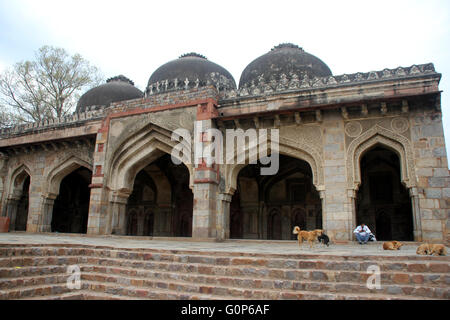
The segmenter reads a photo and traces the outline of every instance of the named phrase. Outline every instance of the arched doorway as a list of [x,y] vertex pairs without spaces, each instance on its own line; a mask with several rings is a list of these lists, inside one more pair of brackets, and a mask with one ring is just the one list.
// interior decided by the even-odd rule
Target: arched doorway
[[22,168],[19,173],[13,179],[13,183],[11,193],[9,198],[7,202],[6,210],[7,210],[6,214],[10,219],[10,231],[26,231],[27,226],[29,203],[30,176],[26,170]]
[[172,162],[170,155],[165,154],[139,171],[135,178],[132,192],[128,200],[126,208],[127,234],[138,236],[158,236],[181,237],[192,237],[193,200],[193,195],[189,185],[189,172],[187,168],[184,164],[177,165]]
[[19,200],[18,205],[16,218],[15,225],[15,231],[26,231],[28,217],[29,201],[30,176],[27,175],[27,176],[23,184],[22,190],[22,194]]
[[51,223],[51,232],[72,233],[86,233],[87,229],[90,195],[90,191],[89,184],[91,183],[92,173],[88,168],[80,167],[66,176],[61,182],[58,195],[55,199]]
[[378,240],[384,241],[388,240],[409,241],[413,241],[414,237],[413,232],[413,218],[411,201],[408,190],[401,182],[400,171],[400,160],[397,154],[393,151],[381,145],[377,145],[362,155],[360,162],[361,174],[361,185],[358,191],[356,206],[356,216],[357,224],[364,223],[368,226],[375,235]]
[[321,199],[313,183],[312,171],[310,165],[305,161],[288,156],[280,155],[279,170],[276,175],[268,176],[260,176],[260,164],[251,164],[242,168],[238,175],[237,189],[230,206],[230,238],[288,240],[293,239],[292,231],[294,226],[298,226],[304,230],[311,230],[322,228]]

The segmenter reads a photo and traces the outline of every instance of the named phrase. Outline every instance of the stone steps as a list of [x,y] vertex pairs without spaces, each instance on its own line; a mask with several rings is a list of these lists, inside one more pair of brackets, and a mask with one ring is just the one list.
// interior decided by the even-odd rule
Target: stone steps
[[66,283],[67,279],[69,275],[67,274],[49,274],[45,275],[36,275],[28,276],[17,278],[0,278],[0,289],[1,291],[5,290],[12,289],[19,287],[25,287],[54,284]]
[[[450,299],[450,257],[372,255],[368,256],[337,255],[325,254],[286,255],[233,252],[208,252],[150,249],[126,249],[61,244],[57,245],[0,245],[0,299],[7,299],[159,299]],[[68,265],[79,265],[81,272],[82,290],[69,290],[66,285]],[[371,274],[366,269],[373,264],[381,269],[381,290],[369,290],[365,282]]]
[[[405,297],[382,294],[364,294],[356,293],[352,294],[330,293],[289,290],[248,289],[244,288],[226,288],[226,292],[219,287],[215,290],[216,287],[207,288],[207,293],[176,291],[176,286],[182,286],[182,283],[172,283],[172,289],[139,287],[122,285],[93,281],[83,281],[83,289],[91,291],[105,292],[109,294],[113,293],[116,295],[124,295],[128,297],[137,297],[155,300],[229,300],[237,299],[254,300],[342,300],[350,299],[351,300],[403,300]],[[424,297],[408,297],[408,299],[415,300],[424,300]]]
[[61,295],[70,291],[65,282],[63,283],[50,284],[40,285],[36,285],[24,287],[22,286],[10,289],[0,290],[0,300],[10,300],[23,299],[36,298],[38,297],[43,299],[47,296]]
[[[131,269],[130,275],[136,274],[139,269],[150,269],[165,272],[181,272],[187,274],[197,274],[218,276],[263,278],[297,280],[308,280],[342,282],[361,282],[365,283],[370,275],[365,268],[373,264],[369,262],[351,265],[318,261],[310,261],[306,263],[288,260],[289,263],[268,263],[271,267],[256,267],[250,262],[250,266],[238,263],[236,266],[199,263],[191,263],[148,261],[108,258],[72,257],[67,258],[63,257],[43,257],[27,258],[26,264],[22,258],[15,257],[8,260],[6,267],[0,268],[0,277],[12,277],[27,274],[50,274],[56,272],[67,272],[59,266],[53,264],[58,262],[64,265],[68,262],[72,264],[81,265],[108,266],[111,273],[123,273],[118,267],[126,267]],[[450,275],[447,271],[448,263],[416,263],[411,264],[399,263],[379,265],[381,272],[381,281],[385,284],[409,284],[433,286],[447,286],[450,282]],[[279,269],[274,266],[287,266],[292,268]],[[16,267],[23,264],[27,265],[24,267]]]
[[436,261],[416,261],[410,262],[409,260],[375,261],[369,257],[364,261],[348,261],[342,262],[315,256],[315,260],[293,259],[281,259],[241,258],[230,258],[225,256],[213,257],[186,255],[179,256],[173,255],[162,256],[158,255],[146,254],[145,260],[138,259],[134,256],[124,258],[119,255],[113,255],[112,257],[102,256],[50,256],[28,257],[18,256],[4,257],[0,258],[0,267],[17,267],[47,265],[73,265],[83,263],[103,263],[109,259],[120,259],[126,261],[133,261],[137,266],[140,263],[159,262],[164,263],[198,265],[196,264],[219,266],[259,267],[272,268],[302,269],[333,270],[364,271],[370,266],[375,264],[379,266],[381,271],[391,271],[396,270],[408,272],[433,273],[446,273],[450,272],[450,267],[449,260],[445,261],[440,260]]
[[449,263],[450,257],[442,256],[422,256],[416,255],[412,256],[384,255],[348,255],[316,254],[312,253],[304,254],[269,254],[238,252],[208,251],[169,250],[157,249],[137,249],[131,248],[123,249],[104,247],[94,247],[86,245],[69,246],[68,244],[51,245],[51,248],[46,245],[22,245],[18,247],[11,245],[0,244],[0,258],[4,257],[49,256],[72,256],[109,257],[139,260],[179,261],[188,256],[193,256],[193,259],[200,259],[205,258],[204,261],[223,258],[231,258],[242,259],[244,258],[263,259],[255,262],[261,264],[267,259],[274,260],[318,260],[316,259],[338,262],[377,261],[384,262],[407,261],[413,262],[416,261],[444,262]]
[[[295,291],[296,293],[309,292],[322,292],[346,294],[359,293],[357,294],[386,295],[408,295],[416,297],[442,299],[450,299],[450,291],[447,286],[439,287],[420,286],[399,284],[400,285],[389,285],[383,284],[380,290],[371,290],[367,288],[366,284],[345,282],[336,283],[324,281],[296,281],[286,280],[241,278],[235,277],[223,277],[190,275],[175,273],[156,273],[149,271],[146,276],[128,276],[125,268],[123,274],[113,274],[106,272],[82,272],[82,280],[94,281],[104,283],[116,283],[122,285],[130,285],[142,288],[146,287],[153,288],[168,288],[174,290],[186,292],[207,292],[216,295],[230,295],[234,289],[251,290],[255,291],[262,290],[273,295],[273,291],[280,292]],[[256,296],[255,292],[255,299],[265,299],[265,296]]]

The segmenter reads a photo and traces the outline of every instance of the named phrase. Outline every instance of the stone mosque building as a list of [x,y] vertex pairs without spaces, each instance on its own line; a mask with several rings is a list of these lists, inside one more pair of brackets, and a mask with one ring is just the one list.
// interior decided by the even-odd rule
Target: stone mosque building
[[[151,74],[145,92],[138,90],[130,80],[123,76],[111,78],[104,84],[88,91],[80,98],[74,115],[53,121],[49,120],[0,130],[0,185],[1,215],[11,217],[10,231],[77,233],[164,237],[191,237],[195,239],[258,239],[291,240],[294,225],[310,231],[321,227],[333,240],[353,240],[353,230],[360,221],[366,223],[379,240],[422,241],[449,241],[450,179],[443,130],[439,84],[441,76],[431,63],[352,74],[334,75],[328,66],[318,58],[293,44],[281,44],[253,61],[243,70],[238,86],[228,71],[199,54],[189,53],[163,65]],[[226,129],[279,129],[279,170],[276,175],[260,175],[261,164],[174,163],[171,159],[172,148],[181,142],[172,139],[173,132],[179,128],[187,129],[195,140],[194,125],[198,121],[205,128],[215,128],[225,133]],[[207,144],[209,138],[201,134],[200,140]]]

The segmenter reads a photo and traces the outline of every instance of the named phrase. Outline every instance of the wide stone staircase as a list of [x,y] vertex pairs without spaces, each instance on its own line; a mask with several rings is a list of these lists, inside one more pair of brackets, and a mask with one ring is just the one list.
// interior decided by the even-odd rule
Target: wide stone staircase
[[[72,299],[86,300],[91,299],[242,299],[359,299],[369,300],[390,299],[450,299],[450,257],[373,255],[369,256],[302,254],[293,255],[226,252],[207,252],[180,250],[138,249],[123,249],[101,246],[59,244],[51,245],[28,245],[0,244],[0,299],[43,299],[47,300]],[[74,273],[68,273],[69,266],[78,266],[80,273],[80,289],[72,289],[67,285],[68,279],[73,280]],[[367,281],[374,274],[368,270],[372,266],[379,267],[381,288],[368,288]]]

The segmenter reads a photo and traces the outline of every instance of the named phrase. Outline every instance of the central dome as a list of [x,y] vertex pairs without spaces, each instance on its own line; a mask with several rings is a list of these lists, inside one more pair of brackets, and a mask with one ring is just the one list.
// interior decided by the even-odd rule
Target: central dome
[[256,59],[246,67],[241,76],[239,86],[241,88],[247,85],[250,86],[252,81],[257,82],[263,79],[267,83],[273,79],[278,80],[282,74],[288,75],[293,73],[302,78],[306,75],[311,78],[320,77],[331,76],[332,73],[328,66],[318,58],[306,52],[299,46],[289,43],[285,43],[275,47],[269,52]]
[[200,87],[208,85],[212,85],[226,89],[236,89],[236,84],[234,78],[227,70],[215,63],[210,61],[204,56],[197,53],[189,53],[181,56],[177,59],[169,62],[163,65],[153,72],[148,82],[147,93],[155,93],[155,92],[192,87]]

